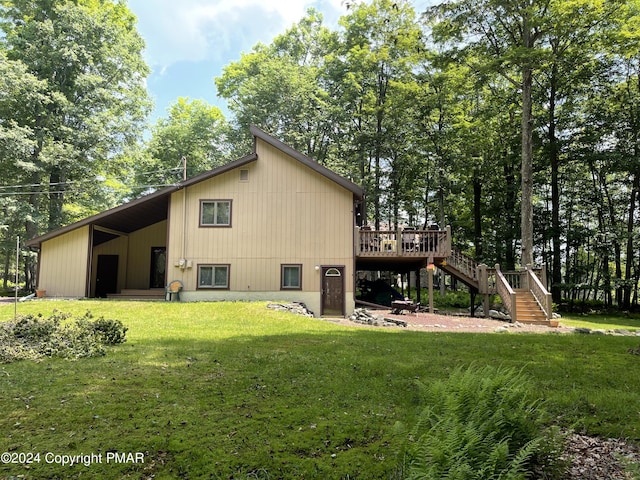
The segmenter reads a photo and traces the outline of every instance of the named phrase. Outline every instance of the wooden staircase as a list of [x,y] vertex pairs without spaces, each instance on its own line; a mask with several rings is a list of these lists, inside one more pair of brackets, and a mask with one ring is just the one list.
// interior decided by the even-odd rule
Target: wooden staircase
[[436,262],[437,266],[446,273],[450,274],[469,287],[477,292],[479,288],[478,269],[478,262],[474,259],[457,251],[457,250],[452,249],[449,257],[440,261]]
[[[489,286],[486,281],[488,269],[484,265],[484,272],[480,272],[480,265],[472,258],[452,249],[449,257],[436,263],[439,268],[466,284],[471,290],[477,293],[499,293],[502,298],[503,302],[511,302],[512,298],[507,294]],[[551,326],[551,322],[534,296],[531,290],[514,288],[511,292],[515,292],[515,315],[512,315],[512,321],[528,324]],[[539,298],[548,294],[543,285],[538,291]],[[524,284],[521,277],[511,277],[517,285]],[[524,271],[517,274],[524,275]],[[543,295],[539,295],[542,290]],[[507,310],[512,311],[512,307]]]
[[516,318],[512,320],[522,323],[536,325],[549,325],[550,323],[542,309],[530,291],[521,289],[515,290],[516,294]]

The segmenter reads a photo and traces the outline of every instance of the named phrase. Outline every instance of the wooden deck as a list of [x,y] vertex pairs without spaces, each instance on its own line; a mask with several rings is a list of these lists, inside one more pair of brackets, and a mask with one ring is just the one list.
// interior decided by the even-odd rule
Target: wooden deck
[[450,257],[451,251],[451,235],[449,226],[446,230],[415,230],[411,229],[385,230],[371,230],[364,227],[357,229],[356,233],[359,240],[356,244],[356,258],[374,258],[383,259],[414,258],[429,259]]
[[[356,229],[356,268],[364,270],[387,269],[401,273],[416,270],[432,264],[466,284],[474,294],[481,294],[485,296],[485,310],[488,311],[488,295],[496,293],[502,298],[504,306],[514,321],[545,324],[550,322],[552,314],[551,294],[546,290],[545,269],[535,270],[529,266],[525,269],[513,272],[501,271],[499,264],[492,268],[479,264],[472,258],[452,249],[450,226],[443,230],[417,230],[409,229],[387,230],[373,230],[364,227]],[[430,311],[432,302],[430,297]]]

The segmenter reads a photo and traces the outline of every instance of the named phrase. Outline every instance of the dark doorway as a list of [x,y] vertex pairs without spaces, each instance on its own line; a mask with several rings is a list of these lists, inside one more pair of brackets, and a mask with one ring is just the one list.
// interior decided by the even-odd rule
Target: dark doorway
[[166,247],[152,247],[151,252],[150,288],[164,288],[166,279],[165,273],[166,271]]
[[108,293],[117,293],[118,268],[119,256],[117,255],[98,255],[96,278],[96,289],[95,296],[101,298],[106,298]]
[[344,283],[344,267],[328,267],[322,266],[322,286],[321,315],[334,316],[344,316],[345,312]]

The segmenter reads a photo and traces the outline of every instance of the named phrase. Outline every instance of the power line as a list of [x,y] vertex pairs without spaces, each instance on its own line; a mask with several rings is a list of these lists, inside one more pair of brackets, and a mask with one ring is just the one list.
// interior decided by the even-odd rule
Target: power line
[[[74,193],[68,190],[62,190],[52,191],[46,190],[48,191],[30,191],[4,192],[0,192],[0,197],[24,195],[42,195],[63,194]],[[145,189],[165,187],[172,186],[176,184],[170,184],[143,185],[132,186],[128,186],[127,188],[132,189]]]
[[[17,188],[26,188],[59,186],[72,185],[100,181],[105,181],[103,180],[99,180],[98,177],[94,179],[79,180],[62,182],[41,183],[6,185],[0,185],[0,189]],[[167,170],[157,170],[145,172],[136,172],[135,175],[146,175],[154,173],[174,173],[183,170],[182,166],[178,166]],[[113,178],[124,183],[123,178]],[[129,188],[138,188],[134,186]]]

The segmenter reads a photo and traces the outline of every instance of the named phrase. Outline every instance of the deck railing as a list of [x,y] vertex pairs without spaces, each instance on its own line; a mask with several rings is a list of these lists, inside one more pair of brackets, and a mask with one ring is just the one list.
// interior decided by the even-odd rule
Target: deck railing
[[356,242],[356,255],[363,257],[395,257],[399,256],[416,257],[437,257],[441,258],[448,257],[451,251],[450,237],[450,226],[443,230],[411,230],[407,229],[389,230],[372,230],[356,227],[358,242]]
[[552,318],[552,296],[546,289],[537,274],[530,268],[526,269],[527,274],[528,288],[544,312],[548,321]]
[[517,319],[516,297],[516,293],[501,270],[499,264],[495,264],[495,273],[496,291],[503,300],[503,304],[512,319]]
[[447,264],[456,269],[461,274],[476,285],[479,285],[480,273],[478,269],[479,266],[477,261],[471,257],[456,250],[452,250],[450,255],[446,260]]

